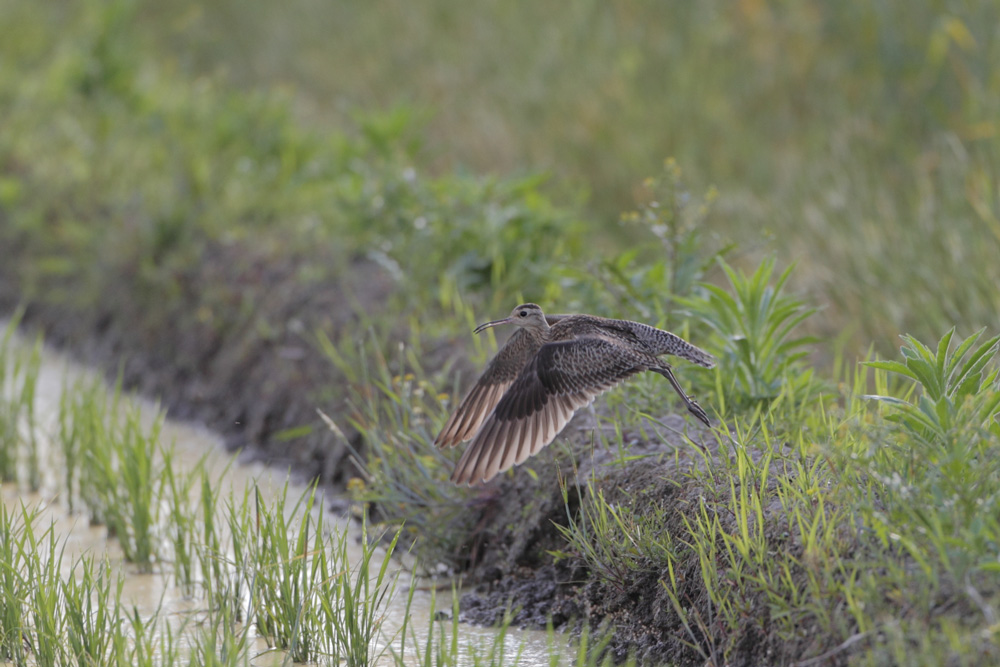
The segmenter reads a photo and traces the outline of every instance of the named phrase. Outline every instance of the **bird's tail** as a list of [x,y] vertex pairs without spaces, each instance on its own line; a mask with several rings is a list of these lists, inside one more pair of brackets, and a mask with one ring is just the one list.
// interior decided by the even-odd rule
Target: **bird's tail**
[[715,359],[711,354],[689,343],[675,334],[653,327],[638,323],[631,323],[633,332],[637,337],[650,347],[655,356],[667,354],[679,357],[701,366],[711,368],[715,367]]
[[713,356],[707,352],[668,332],[665,333],[676,338],[673,349],[668,349],[665,353],[674,355],[706,368],[713,368],[715,365],[715,360]]

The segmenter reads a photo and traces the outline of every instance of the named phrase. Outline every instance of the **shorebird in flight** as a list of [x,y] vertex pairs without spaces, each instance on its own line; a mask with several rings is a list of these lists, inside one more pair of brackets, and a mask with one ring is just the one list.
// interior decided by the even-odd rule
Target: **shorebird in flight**
[[507,318],[486,323],[476,328],[475,333],[502,324],[514,324],[517,328],[446,423],[434,442],[440,447],[453,446],[472,438],[450,479],[455,483],[471,485],[487,481],[535,454],[554,440],[578,409],[588,406],[597,396],[638,372],[651,371],[665,376],[693,415],[710,427],[710,420],[702,407],[684,392],[662,355],[674,355],[708,368],[714,367],[714,357],[672,333],[633,321],[609,319],[585,314],[546,316],[538,305],[529,303],[517,306]]

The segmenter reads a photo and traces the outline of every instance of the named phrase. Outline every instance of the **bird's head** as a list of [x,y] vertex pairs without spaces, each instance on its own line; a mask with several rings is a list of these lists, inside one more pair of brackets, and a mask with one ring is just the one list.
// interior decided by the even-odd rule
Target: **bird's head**
[[523,328],[536,331],[546,331],[549,327],[542,310],[538,305],[531,303],[527,303],[518,306],[513,309],[509,317],[499,320],[488,322],[481,325],[474,330],[477,334],[488,328],[504,324],[511,324]]

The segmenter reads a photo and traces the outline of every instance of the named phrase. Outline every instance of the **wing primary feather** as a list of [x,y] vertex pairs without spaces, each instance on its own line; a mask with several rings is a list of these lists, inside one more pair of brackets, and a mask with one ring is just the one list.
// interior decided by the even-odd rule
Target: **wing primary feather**
[[504,435],[503,439],[494,441],[489,448],[486,460],[483,466],[483,479],[488,480],[496,475],[507,450],[516,438],[517,421],[512,421],[505,424]]
[[460,484],[472,484],[475,471],[484,448],[484,443],[488,440],[483,436],[488,436],[490,431],[495,430],[498,423],[494,420],[486,423],[481,429],[473,441],[463,454],[459,461],[453,474],[453,482]]
[[549,435],[549,412],[551,412],[551,402],[548,402],[537,414],[534,429],[535,437],[547,442],[550,442]]
[[516,423],[515,421],[503,421],[498,429],[496,437],[490,441],[484,442],[483,452],[477,465],[475,479],[477,481],[487,481],[493,476],[487,474],[490,470],[491,464],[498,456],[502,455],[503,448],[505,444],[512,436],[512,430]]
[[435,442],[440,446],[453,446],[460,441],[458,435],[462,430],[464,425],[468,419],[475,395],[481,390],[481,386],[475,386],[455,411],[449,418]]
[[469,396],[466,402],[460,407],[461,417],[457,422],[453,431],[450,435],[454,445],[471,437],[484,418],[487,407],[496,402],[492,399],[500,385],[477,386]]
[[513,464],[519,451],[528,435],[528,429],[530,421],[530,416],[518,420],[512,430],[511,436],[503,452],[503,455],[498,470],[501,472],[510,468]]
[[543,417],[542,411],[538,411],[531,415],[530,420],[528,424],[529,430],[528,434],[523,444],[519,449],[517,458],[520,458],[521,452],[530,451],[538,447],[538,443],[544,443],[540,446],[545,446],[550,441],[546,441],[543,434],[540,429],[541,420]]
[[525,442],[531,437],[530,430],[531,420],[533,415],[529,415],[520,421],[517,441],[513,442],[511,447],[505,454],[505,466],[509,467],[514,464],[525,445]]
[[554,440],[559,434],[565,421],[566,406],[562,397],[558,397],[553,403],[553,409],[550,415],[551,436],[550,441]]
[[481,470],[488,454],[488,450],[495,438],[494,432],[501,428],[503,424],[493,421],[487,423],[491,427],[489,430],[483,429],[478,433],[474,439],[470,448],[476,450],[470,457],[467,474],[469,485],[481,482],[482,475]]
[[451,481],[457,484],[466,484],[469,480],[469,463],[476,450],[474,444],[464,451],[460,458],[452,475]]
[[492,452],[496,447],[498,442],[504,438],[507,428],[507,423],[494,418],[489,422],[491,427],[489,430],[481,433],[475,438],[474,443],[478,444],[479,450],[478,455],[472,469],[472,478],[470,483],[477,483],[484,480],[485,474]]
[[511,466],[516,462],[520,463],[528,457],[523,454],[534,448],[535,442],[540,437],[536,426],[540,412],[534,412],[525,418],[524,423],[524,431],[521,435],[521,440],[517,445],[517,449],[511,459]]

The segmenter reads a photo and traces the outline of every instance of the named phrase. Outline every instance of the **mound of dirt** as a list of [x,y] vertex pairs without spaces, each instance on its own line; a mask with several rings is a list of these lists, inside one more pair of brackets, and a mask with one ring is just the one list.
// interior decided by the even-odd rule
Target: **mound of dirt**
[[[555,526],[581,521],[581,507],[590,493],[601,492],[608,503],[640,514],[655,506],[664,510],[663,530],[682,539],[686,533],[685,518],[692,519],[702,498],[721,500],[729,491],[702,487],[686,471],[705,462],[689,442],[665,432],[663,441],[650,444],[633,435],[629,455],[645,457],[623,464],[617,453],[591,449],[589,415],[578,415],[567,430],[571,440],[567,446],[581,463],[577,469],[565,469],[566,456],[553,449],[528,462],[537,476],[519,470],[484,489],[476,505],[484,508],[482,530],[469,542],[470,575],[476,587],[461,599],[461,619],[478,624],[495,624],[510,610],[517,626],[544,629],[550,620],[556,629],[578,631],[584,622],[592,628],[614,628],[607,649],[618,662],[632,655],[644,664],[707,665],[780,665],[796,663],[802,656],[817,655],[830,646],[831,638],[821,637],[805,622],[798,642],[779,637],[772,624],[766,600],[754,600],[740,628],[714,628],[712,602],[704,585],[698,558],[681,551],[674,566],[683,617],[667,593],[668,570],[662,560],[639,559],[627,567],[609,561],[600,572],[573,553]],[[775,530],[768,538],[775,548],[797,549]],[[659,419],[681,431],[685,425],[684,417],[669,414]],[[736,518],[720,516],[722,530],[736,531]],[[709,444],[712,438],[702,438],[713,457],[725,456]],[[687,424],[692,437],[698,441],[703,429]],[[693,619],[699,619],[713,631],[709,637]],[[821,663],[827,665],[839,664],[843,656]]]

